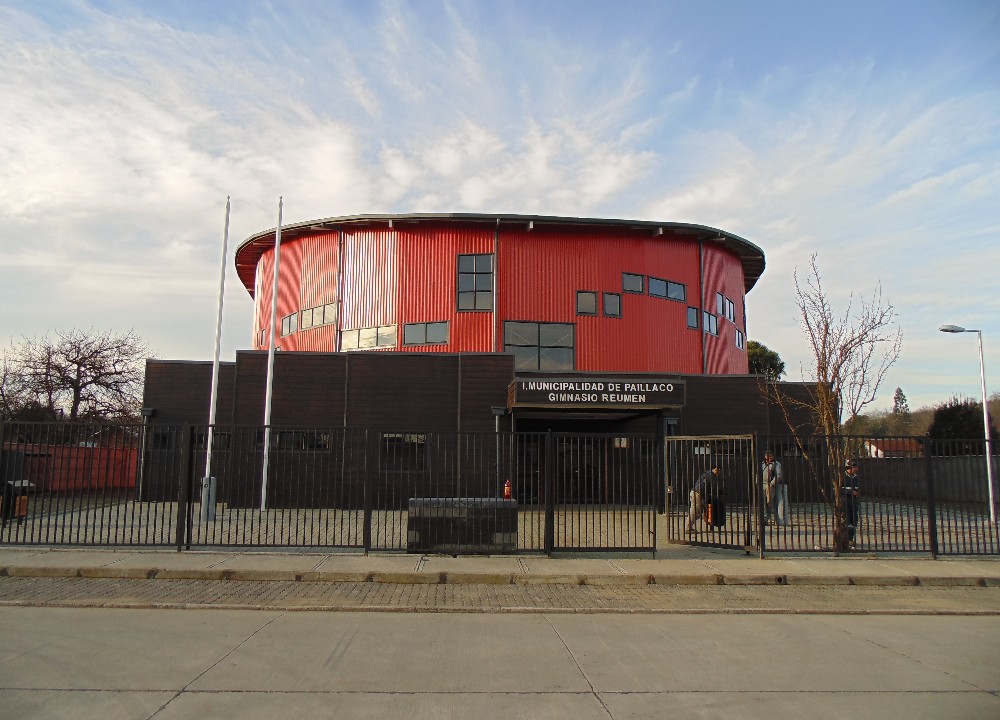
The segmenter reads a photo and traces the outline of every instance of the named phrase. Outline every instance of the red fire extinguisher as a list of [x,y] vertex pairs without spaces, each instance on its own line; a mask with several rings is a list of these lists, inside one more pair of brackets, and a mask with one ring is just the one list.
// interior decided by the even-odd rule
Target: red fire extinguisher
[[510,479],[507,479],[504,485],[503,498],[507,500],[512,499],[512,487]]

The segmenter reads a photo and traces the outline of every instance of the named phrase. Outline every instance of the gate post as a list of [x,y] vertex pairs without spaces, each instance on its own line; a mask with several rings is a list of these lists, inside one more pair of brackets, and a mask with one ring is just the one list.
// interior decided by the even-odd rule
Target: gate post
[[553,470],[553,437],[551,429],[545,432],[545,440],[543,446],[543,464],[545,503],[545,525],[544,548],[547,555],[551,557],[554,546],[554,493]]
[[932,559],[937,559],[939,550],[936,516],[936,505],[931,458],[931,453],[933,441],[925,436],[922,441],[924,456],[924,464],[927,488],[927,510],[928,520],[927,529],[931,555]]
[[185,422],[181,428],[180,449],[180,466],[178,476],[178,493],[177,510],[175,526],[175,541],[177,552],[183,551],[186,542],[190,550],[189,517],[189,511],[191,491],[191,476],[192,464],[191,460],[193,427]]
[[372,525],[373,473],[377,471],[378,466],[376,453],[377,447],[375,439],[380,435],[376,432],[372,432],[369,428],[364,428],[365,448],[364,479],[363,488],[363,512],[364,516],[363,529],[363,539],[364,551],[366,555],[370,552],[372,545]]
[[[766,546],[765,539],[765,512],[762,479],[759,474],[763,461],[760,451],[759,435],[755,432],[753,436],[753,448],[752,455],[754,464],[750,474],[753,484],[753,491],[750,496],[753,500],[757,526],[757,543],[758,555],[760,559],[764,559]],[[766,443],[770,436],[765,436]],[[787,476],[785,482],[787,483]]]

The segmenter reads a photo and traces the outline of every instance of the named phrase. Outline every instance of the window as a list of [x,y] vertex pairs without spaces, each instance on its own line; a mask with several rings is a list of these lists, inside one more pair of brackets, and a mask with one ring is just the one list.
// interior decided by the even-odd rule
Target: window
[[732,301],[721,293],[717,293],[717,313],[720,317],[724,317],[730,321],[735,323],[735,307]]
[[387,472],[393,473],[412,472],[422,472],[427,469],[426,440],[426,434],[416,433],[384,433],[382,437],[382,468]]
[[341,351],[372,349],[382,347],[395,347],[397,334],[396,325],[389,325],[365,328],[345,330],[341,332]]
[[576,327],[572,324],[509,321],[504,323],[504,351],[513,353],[515,360],[515,370],[567,371],[574,369],[575,347],[574,332]]
[[269,339],[268,336],[268,328],[263,328],[260,330],[259,347],[266,347]]
[[696,329],[699,327],[699,312],[698,308],[689,306],[687,309],[687,328]]
[[301,311],[299,323],[300,328],[304,330],[312,327],[314,323],[313,322],[314,309],[312,308]]
[[584,315],[597,315],[597,293],[590,291],[577,291],[577,314]]
[[651,296],[680,301],[682,302],[686,301],[686,286],[683,284],[657,278],[649,277],[649,293]]
[[478,254],[476,255],[458,255],[458,285],[457,294],[459,311],[492,311],[493,267],[493,256],[489,254]]
[[607,317],[621,317],[621,296],[616,293],[603,293],[603,314]]
[[430,323],[415,323],[405,324],[403,330],[403,345],[410,345],[447,344],[449,335],[448,322],[432,322]]
[[623,273],[622,278],[622,288],[623,292],[640,294],[644,293],[644,276],[635,274]]
[[738,349],[745,349],[745,334],[738,329],[735,331],[736,337],[736,345]]
[[709,313],[704,311],[703,318],[703,323],[704,331],[713,335],[718,335],[718,317]]
[[328,324],[336,323],[337,317],[337,303],[329,303],[300,311],[299,329],[303,330]]
[[281,319],[281,336],[283,337],[293,333],[296,331],[296,327],[297,313],[294,313]]
[[316,451],[323,451],[331,449],[332,445],[330,432],[323,432],[307,430],[297,430],[293,431],[276,431],[272,436],[272,447],[276,449],[299,451],[303,450]]

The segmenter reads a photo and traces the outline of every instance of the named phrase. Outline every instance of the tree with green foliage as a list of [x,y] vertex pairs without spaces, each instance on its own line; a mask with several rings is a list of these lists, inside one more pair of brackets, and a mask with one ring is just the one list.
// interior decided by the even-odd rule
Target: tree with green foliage
[[778,381],[785,373],[785,364],[777,353],[761,343],[751,339],[747,344],[747,355],[750,373],[763,376],[770,381]]
[[901,388],[897,386],[893,398],[893,405],[892,414],[908,414],[910,411],[907,399]]
[[[962,400],[953,396],[948,402],[943,404],[936,409],[928,434],[934,440],[948,441],[935,444],[937,455],[975,454],[983,454],[985,442],[982,404],[969,399]],[[998,438],[992,415],[989,415],[990,437],[994,442]]]

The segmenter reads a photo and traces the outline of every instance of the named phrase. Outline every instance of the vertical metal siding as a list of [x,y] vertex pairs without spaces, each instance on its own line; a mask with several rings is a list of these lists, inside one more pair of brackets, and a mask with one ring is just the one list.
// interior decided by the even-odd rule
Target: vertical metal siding
[[[500,269],[502,319],[548,322],[570,322],[576,325],[576,369],[582,371],[661,372],[700,373],[699,332],[687,328],[687,305],[698,306],[697,242],[671,236],[652,236],[624,230],[585,229],[500,231],[504,246],[503,263]],[[651,276],[687,285],[687,303],[649,296],[647,279]],[[576,291],[597,291],[599,310],[598,316],[581,316],[576,313]],[[646,276],[644,295],[623,293],[621,274],[625,272]],[[603,292],[621,294],[621,318],[603,317]]]
[[[426,352],[488,352],[491,347],[492,312],[457,312],[457,256],[461,254],[491,254],[493,250],[492,228],[481,224],[473,226],[422,223],[397,226],[400,289],[397,308],[401,350]],[[449,321],[449,341],[448,345],[402,346],[402,326],[407,323]]]
[[[502,323],[506,320],[573,323],[576,327],[576,369],[581,371],[658,372],[693,374],[701,373],[700,344],[703,329],[687,329],[687,307],[700,307],[698,242],[685,236],[600,227],[537,228],[531,231],[507,224],[499,228],[501,252],[496,264],[498,349],[503,350]],[[488,254],[494,251],[494,227],[484,223],[463,225],[444,221],[408,223],[348,230],[341,235],[328,231],[283,242],[277,320],[299,310],[340,300],[340,329],[396,325],[398,350],[429,352],[489,352],[492,347],[494,314],[489,312],[456,312],[456,266],[458,254]],[[744,277],[739,257],[708,242],[705,247],[706,309],[715,314],[715,293],[721,291],[734,302],[738,327],[745,331]],[[733,322],[720,319],[720,335],[705,337],[708,374],[746,373],[746,352],[736,348]],[[294,333],[277,340],[284,350],[336,351],[336,326],[328,325]],[[450,322],[448,345],[402,346],[404,323],[434,321]],[[258,263],[254,347],[258,347],[259,332],[269,324],[271,252],[266,252]],[[652,297],[648,291],[650,277],[681,283],[687,288],[687,302]],[[576,315],[576,293],[579,289],[598,293],[598,316]],[[622,273],[638,273],[646,278],[643,295],[623,293]],[[603,317],[603,295],[606,291],[621,295],[621,318]]]
[[396,323],[396,307],[399,290],[399,276],[396,252],[396,233],[386,227],[348,231],[343,233],[344,251],[343,282],[341,304],[341,328],[350,329],[392,324]]
[[747,374],[748,362],[745,350],[738,349],[736,345],[735,329],[745,332],[746,326],[744,312],[745,286],[742,265],[738,257],[724,248],[710,243],[705,243],[705,276],[706,290],[705,294],[706,310],[717,315],[716,296],[720,292],[734,303],[736,324],[721,316],[718,322],[719,336],[706,335],[707,374]]

